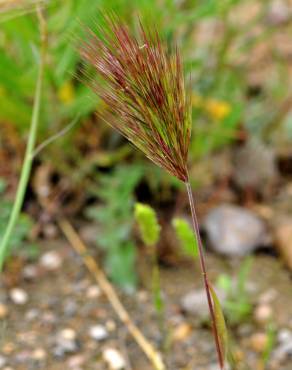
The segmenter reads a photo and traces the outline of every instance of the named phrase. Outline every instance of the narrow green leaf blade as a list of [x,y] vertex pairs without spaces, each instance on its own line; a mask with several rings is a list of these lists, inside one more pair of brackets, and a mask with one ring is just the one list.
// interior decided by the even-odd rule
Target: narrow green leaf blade
[[211,285],[209,285],[210,291],[212,298],[216,324],[220,343],[221,352],[223,356],[224,364],[225,362],[227,357],[228,349],[228,333],[226,324],[222,308],[220,302],[216,293],[214,289]]

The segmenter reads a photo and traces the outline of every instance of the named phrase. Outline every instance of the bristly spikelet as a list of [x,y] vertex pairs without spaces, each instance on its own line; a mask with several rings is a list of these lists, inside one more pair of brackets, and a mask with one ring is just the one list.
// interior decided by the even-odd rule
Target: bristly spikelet
[[127,26],[114,17],[105,17],[106,25],[98,26],[95,34],[91,29],[87,33],[87,37],[80,47],[80,53],[83,59],[95,68],[97,74],[106,82],[101,86],[97,80],[90,80],[89,85],[103,100],[117,117],[108,123],[116,129],[130,141],[145,153],[147,157],[176,177],[185,182],[187,181],[187,158],[191,129],[190,100],[186,97],[182,67],[178,50],[172,56],[168,55],[161,42],[157,33],[146,32],[140,23],[138,39],[131,35]]

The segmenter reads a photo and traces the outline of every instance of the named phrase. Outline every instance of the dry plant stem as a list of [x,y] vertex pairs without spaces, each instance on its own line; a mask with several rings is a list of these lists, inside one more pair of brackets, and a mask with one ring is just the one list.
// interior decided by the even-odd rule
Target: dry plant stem
[[100,268],[93,257],[89,255],[88,249],[72,226],[67,220],[64,219],[59,221],[59,226],[70,243],[75,250],[83,259],[85,265],[95,278],[117,314],[121,321],[127,328],[140,347],[146,355],[156,370],[165,370],[166,368],[162,360],[160,355],[133,322],[126,310],[119,299],[113,287],[102,270]]
[[200,264],[204,282],[207,299],[211,318],[214,337],[220,368],[223,369],[224,367],[224,360],[223,355],[221,349],[220,342],[214,309],[211,296],[209,285],[208,277],[206,267],[203,247],[202,242],[200,235],[198,222],[195,209],[194,200],[190,183],[187,182],[185,183],[188,195],[191,212],[192,216],[193,226],[198,245],[199,253]]

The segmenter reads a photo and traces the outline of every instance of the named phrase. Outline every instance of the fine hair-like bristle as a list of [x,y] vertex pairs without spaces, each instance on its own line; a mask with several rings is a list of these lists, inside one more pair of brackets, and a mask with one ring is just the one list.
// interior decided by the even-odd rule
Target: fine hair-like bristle
[[140,23],[138,37],[133,36],[126,25],[116,17],[105,16],[105,24],[96,27],[96,31],[88,30],[80,48],[80,54],[87,63],[93,66],[97,74],[104,82],[91,78],[88,82],[90,86],[102,99],[116,117],[106,121],[146,154],[148,158],[161,167],[184,182],[187,182],[187,159],[191,128],[191,116],[190,101],[186,95],[181,61],[177,48],[173,55],[169,55],[161,43],[157,32],[146,32]]

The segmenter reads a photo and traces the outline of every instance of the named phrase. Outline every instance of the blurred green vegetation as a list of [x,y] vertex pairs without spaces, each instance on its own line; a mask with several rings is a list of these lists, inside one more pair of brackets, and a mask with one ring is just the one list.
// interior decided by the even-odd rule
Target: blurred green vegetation
[[[133,31],[137,26],[139,17],[147,27],[155,26],[165,43],[170,46],[177,42],[184,61],[188,84],[192,94],[193,112],[193,129],[190,154],[190,163],[192,167],[199,161],[210,156],[217,150],[232,144],[237,137],[239,129],[243,127],[251,134],[278,145],[288,145],[292,137],[291,115],[287,115],[287,103],[290,99],[287,81],[288,61],[277,42],[279,34],[290,31],[291,23],[275,25],[269,21],[270,1],[258,0],[159,0],[54,0],[45,2],[45,13],[48,29],[48,45],[40,127],[38,138],[39,144],[62,129],[78,115],[81,121],[66,135],[45,148],[38,156],[39,163],[50,162],[61,176],[65,176],[86,192],[88,198],[93,197],[98,202],[87,211],[103,226],[96,244],[112,252],[106,253],[106,265],[113,279],[132,286],[134,278],[131,274],[135,258],[135,249],[131,237],[133,193],[141,178],[153,192],[160,186],[162,194],[171,194],[170,188],[178,185],[176,180],[154,168],[128,143],[99,120],[98,112],[107,109],[102,103],[81,81],[81,72],[85,67],[77,54],[78,41],[82,36],[83,28],[101,21],[101,11],[113,11],[126,20]],[[39,36],[38,24],[35,15],[33,11],[27,14],[1,18],[0,37],[0,151],[6,139],[1,129],[2,124],[13,126],[17,135],[25,142],[30,120],[39,58],[38,52]],[[129,266],[128,275],[123,277],[125,265]],[[122,168],[116,168],[123,162]]]
[[[26,213],[22,213],[19,218],[18,223],[10,240],[9,247],[7,251],[7,256],[14,256],[16,255],[31,259],[36,258],[39,254],[39,250],[37,246],[33,243],[29,241],[27,237],[31,228],[33,224],[33,220]],[[10,199],[10,201],[2,197],[5,191],[6,185],[4,180],[0,178],[0,206],[1,210],[0,217],[0,242],[6,226],[13,203]]]

